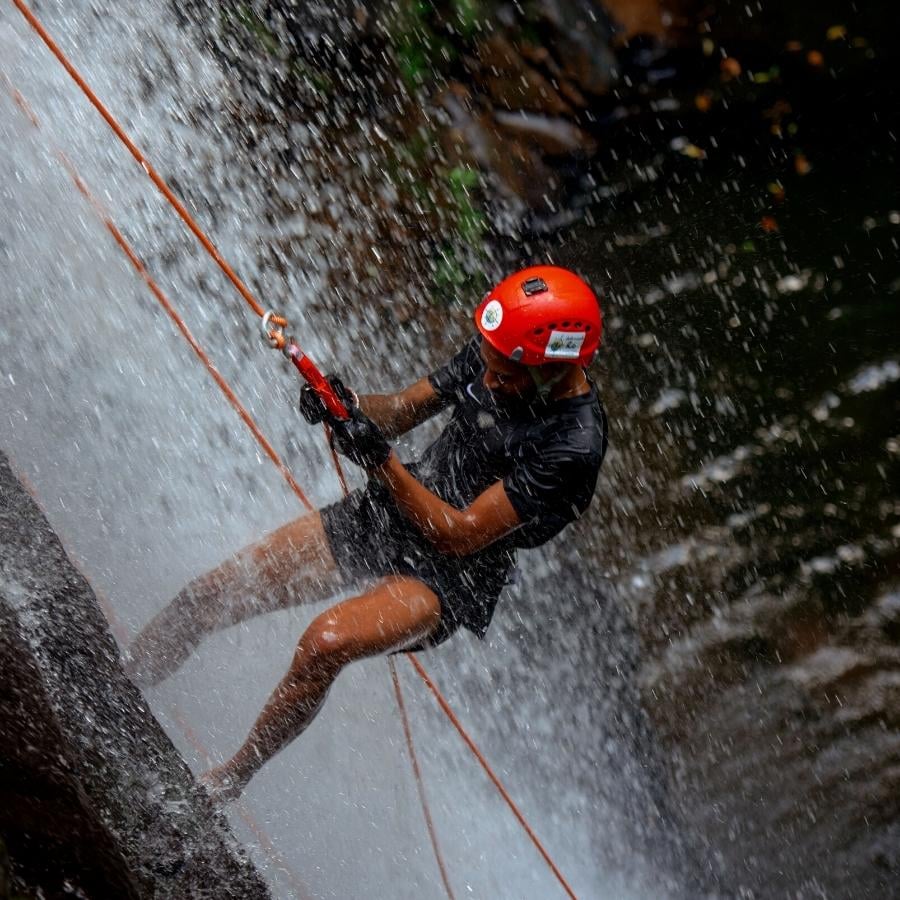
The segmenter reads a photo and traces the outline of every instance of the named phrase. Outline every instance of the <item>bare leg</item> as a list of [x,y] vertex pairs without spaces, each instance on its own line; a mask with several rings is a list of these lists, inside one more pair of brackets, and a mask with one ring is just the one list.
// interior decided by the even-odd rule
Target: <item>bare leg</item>
[[301,733],[316,715],[330,686],[342,668],[352,661],[415,645],[434,632],[440,621],[441,609],[437,596],[418,580],[408,577],[392,576],[381,581],[368,592],[338,604],[317,617],[300,639],[290,668],[271,696],[244,743],[231,760],[205,774],[203,780],[214,795],[222,800],[237,797],[255,773],[272,757]]
[[128,648],[124,665],[131,678],[143,686],[156,684],[177,670],[206,635],[267,612],[327,598],[339,587],[339,577],[318,513],[311,513],[283,526],[189,584],[145,627]]

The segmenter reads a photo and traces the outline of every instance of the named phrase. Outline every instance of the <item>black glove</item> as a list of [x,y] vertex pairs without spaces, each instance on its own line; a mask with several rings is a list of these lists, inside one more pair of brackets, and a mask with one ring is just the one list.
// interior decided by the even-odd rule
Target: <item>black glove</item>
[[[300,412],[309,423],[314,425],[320,423],[325,419],[327,411],[317,392],[311,385],[305,384],[301,389],[298,406]],[[351,390],[346,387],[340,378],[334,374],[325,375],[326,380],[330,383],[338,398],[348,411],[357,405],[355,396]]]
[[336,451],[362,467],[368,469],[383,465],[390,456],[391,448],[379,427],[360,410],[356,405],[348,407],[351,417],[347,420],[339,420],[329,415],[327,420],[332,429],[332,442]]

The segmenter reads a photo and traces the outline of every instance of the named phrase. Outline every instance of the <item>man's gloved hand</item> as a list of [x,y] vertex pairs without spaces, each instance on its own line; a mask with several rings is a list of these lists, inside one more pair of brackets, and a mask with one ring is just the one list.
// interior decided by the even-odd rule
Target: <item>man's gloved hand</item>
[[332,429],[332,442],[335,450],[361,467],[368,469],[383,465],[390,456],[391,448],[379,427],[360,410],[356,405],[348,407],[352,418],[345,420],[338,420],[331,416],[327,416],[328,423]]
[[[313,387],[306,383],[301,389],[298,407],[301,414],[311,424],[318,424],[326,418],[326,408]],[[325,376],[341,402],[348,410],[352,410],[357,404],[357,399],[351,390],[347,388],[339,376],[331,373]]]

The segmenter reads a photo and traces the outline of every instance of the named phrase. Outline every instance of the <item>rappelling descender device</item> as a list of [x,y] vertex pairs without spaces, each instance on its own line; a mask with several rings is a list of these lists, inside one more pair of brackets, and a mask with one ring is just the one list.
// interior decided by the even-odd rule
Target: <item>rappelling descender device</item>
[[338,420],[345,421],[350,418],[350,413],[341,401],[329,382],[314,363],[303,351],[293,337],[286,335],[284,330],[288,325],[287,320],[270,309],[262,317],[261,328],[264,339],[269,346],[282,352],[294,365],[302,377],[314,390],[329,413]]

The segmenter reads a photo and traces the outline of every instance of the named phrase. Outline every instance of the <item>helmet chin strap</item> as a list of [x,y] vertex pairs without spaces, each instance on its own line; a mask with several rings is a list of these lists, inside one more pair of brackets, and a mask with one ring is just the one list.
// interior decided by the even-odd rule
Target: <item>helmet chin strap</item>
[[546,402],[554,386],[560,382],[567,374],[567,370],[563,369],[557,374],[548,378],[544,378],[539,371],[540,367],[533,366],[529,366],[528,371],[537,389],[538,396],[542,401]]

